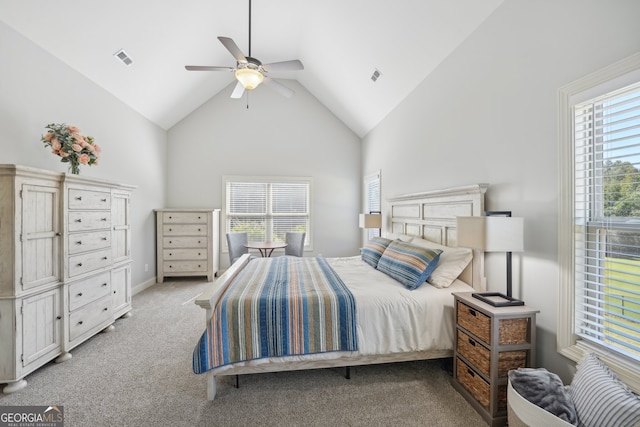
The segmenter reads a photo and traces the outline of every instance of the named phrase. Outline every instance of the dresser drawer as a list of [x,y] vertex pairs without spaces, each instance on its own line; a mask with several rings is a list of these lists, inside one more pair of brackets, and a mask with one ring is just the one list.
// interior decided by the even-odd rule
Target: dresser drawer
[[68,214],[68,231],[70,232],[103,229],[107,229],[111,228],[111,212],[93,211],[70,211]]
[[207,224],[207,214],[200,212],[164,212],[162,215],[162,222],[166,224],[174,224],[178,223],[193,224]]
[[163,237],[163,248],[207,248],[208,241],[206,237],[195,237],[187,236],[183,237],[178,236],[174,237]]
[[[490,367],[491,351],[462,331],[457,329],[457,341],[456,348],[458,353],[474,366],[477,370],[488,378],[491,376]],[[506,377],[509,370],[526,366],[527,355],[527,351],[503,351],[498,353],[498,378]]]
[[109,230],[102,231],[92,232],[73,234],[68,236],[68,253],[71,255],[94,250],[106,248],[110,247],[111,243],[111,234]]
[[89,190],[71,188],[69,191],[68,205],[69,209],[78,210],[76,209],[99,210],[109,210],[111,206],[111,196],[110,192],[104,192]]
[[176,273],[207,272],[207,264],[206,260],[200,261],[173,261],[175,262],[167,261],[163,261],[163,271],[165,274]]
[[69,317],[69,332],[70,340],[73,341],[92,329],[108,323],[113,319],[111,312],[111,296],[107,295],[71,313]]
[[166,236],[206,236],[208,231],[206,224],[198,225],[176,224],[165,225],[163,227],[163,234]]
[[111,249],[109,249],[83,254],[72,256],[69,257],[69,266],[68,264],[69,277],[73,277],[85,273],[102,268],[110,266],[112,262],[111,253]]
[[92,277],[75,282],[68,287],[69,305],[69,311],[73,311],[106,295],[110,295],[110,285],[111,277],[110,272],[104,272]]
[[207,253],[206,249],[164,249],[163,254],[164,260],[168,261],[179,260],[207,260]]

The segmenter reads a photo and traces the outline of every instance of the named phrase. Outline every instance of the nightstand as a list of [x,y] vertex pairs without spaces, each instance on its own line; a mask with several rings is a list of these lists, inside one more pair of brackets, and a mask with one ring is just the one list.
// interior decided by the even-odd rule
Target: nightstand
[[535,316],[539,311],[526,306],[494,307],[473,297],[471,293],[454,293],[455,303],[456,337],[455,344],[453,385],[487,422],[490,426],[504,426],[507,421],[507,374],[509,370],[521,367],[535,367]]

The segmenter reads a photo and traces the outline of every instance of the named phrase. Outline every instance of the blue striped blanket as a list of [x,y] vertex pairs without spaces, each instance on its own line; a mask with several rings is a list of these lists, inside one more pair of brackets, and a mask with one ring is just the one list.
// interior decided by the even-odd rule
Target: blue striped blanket
[[303,258],[283,256],[272,258],[262,258],[251,260],[231,283],[214,308],[213,315],[193,352],[193,371],[198,374],[217,367],[237,362],[261,358],[339,351],[357,351],[355,299],[346,286],[324,258]]

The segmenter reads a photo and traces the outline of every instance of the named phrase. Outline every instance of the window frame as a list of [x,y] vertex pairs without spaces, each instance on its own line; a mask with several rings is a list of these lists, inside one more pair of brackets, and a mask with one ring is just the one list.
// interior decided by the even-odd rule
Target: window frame
[[[313,245],[313,181],[311,177],[274,176],[259,176],[229,175],[222,178],[222,201],[221,218],[222,226],[221,239],[223,242],[223,248],[222,252],[228,253],[228,249],[225,234],[229,232],[227,217],[227,183],[232,182],[263,183],[271,184],[272,183],[289,183],[304,184],[308,186],[308,227],[306,231],[304,251],[313,251]],[[271,207],[271,201],[267,204]],[[267,229],[274,228],[268,226]]]
[[[378,171],[365,175],[363,179],[363,204],[364,208],[363,213],[367,214],[372,211],[382,211],[381,192],[381,172],[379,169]],[[370,183],[377,180],[378,193],[377,196],[377,204],[369,198],[370,193],[369,189]],[[374,237],[382,235],[381,234],[382,229],[365,229],[364,234],[367,241]]]
[[576,362],[580,361],[586,353],[595,352],[634,392],[640,392],[640,374],[637,362],[616,352],[581,339],[575,335],[575,312],[576,302],[575,298],[574,205],[574,187],[573,106],[580,103],[636,82],[640,81],[640,52],[586,76],[559,89],[558,94],[558,182],[559,190],[558,223],[558,247],[559,285],[557,313],[557,352]]

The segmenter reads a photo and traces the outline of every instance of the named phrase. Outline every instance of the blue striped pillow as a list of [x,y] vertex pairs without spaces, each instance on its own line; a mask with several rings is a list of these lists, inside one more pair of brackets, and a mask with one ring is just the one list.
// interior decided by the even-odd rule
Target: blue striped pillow
[[579,364],[570,386],[569,391],[575,407],[578,418],[578,425],[587,427],[614,426],[618,427],[635,426],[640,422],[640,398],[632,393],[605,364],[600,361],[594,353],[588,353]]
[[370,265],[374,268],[376,268],[379,260],[382,255],[387,247],[393,240],[381,237],[374,237],[362,248],[361,253],[361,257],[363,261]]
[[396,280],[411,290],[415,289],[425,282],[436,267],[442,250],[436,249],[424,248],[416,246],[396,240],[390,243],[380,258],[377,265],[377,269],[383,272]]

